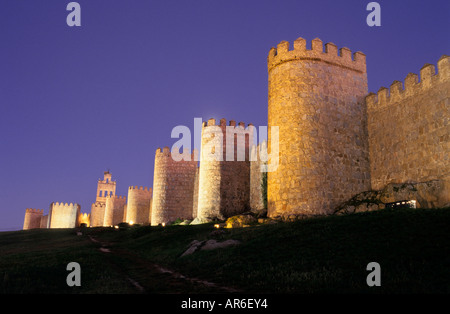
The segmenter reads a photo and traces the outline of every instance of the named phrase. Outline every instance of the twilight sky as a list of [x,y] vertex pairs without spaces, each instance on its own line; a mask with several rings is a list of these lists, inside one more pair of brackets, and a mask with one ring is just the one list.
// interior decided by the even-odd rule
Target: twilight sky
[[375,92],[382,86],[388,87],[395,80],[403,81],[409,72],[417,73],[425,63],[435,64],[442,54],[450,54],[450,4],[449,0],[405,1],[381,1],[381,27],[369,27],[366,23],[368,0],[309,0],[176,0],[81,0],[81,27],[69,27],[66,23],[68,0],[0,0],[0,231],[22,229],[25,208],[43,209],[46,215],[51,201],[81,203],[81,212],[90,212],[90,205],[95,199],[97,181],[108,168],[117,182],[117,194],[126,196],[128,185],[152,186],[155,149],[172,145],[171,130],[179,124],[193,129],[194,117],[242,121],[256,126],[267,125],[267,74],[266,59],[269,49],[284,39],[292,43],[298,37],[306,38],[309,46],[313,38],[366,53],[369,91]]

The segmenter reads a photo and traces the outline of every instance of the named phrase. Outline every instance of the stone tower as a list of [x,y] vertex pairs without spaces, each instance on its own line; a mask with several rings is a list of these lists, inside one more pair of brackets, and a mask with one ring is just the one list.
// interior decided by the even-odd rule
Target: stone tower
[[194,194],[194,189],[196,176],[198,165],[197,151],[195,150],[191,153],[184,149],[182,154],[178,153],[171,153],[168,147],[164,147],[162,151],[158,148],[155,155],[154,179],[153,186],[154,196],[152,200],[151,221],[152,226],[173,221],[179,218],[189,220],[193,218]]
[[50,228],[74,228],[79,226],[79,221],[80,211],[81,205],[74,203],[64,203],[52,202],[50,206],[50,211],[49,215],[50,223]]
[[123,222],[124,213],[124,209],[127,201],[125,196],[112,195],[106,197],[106,202],[104,214],[104,219],[103,226],[111,226],[116,225]]
[[38,228],[40,228],[41,224],[41,219],[43,216],[43,210],[41,209],[33,209],[27,208],[26,211],[24,221],[23,230],[33,229]]
[[116,191],[116,182],[111,180],[111,174],[109,171],[105,171],[103,180],[99,179],[98,181],[96,202],[100,202],[101,203],[106,204],[106,197],[109,196],[114,196]]
[[91,205],[90,222],[90,226],[92,227],[96,227],[103,226],[104,219],[106,206],[106,203],[100,202],[96,202]]
[[125,221],[129,223],[131,222],[139,224],[149,224],[150,222],[151,205],[152,193],[152,188],[134,186],[130,186],[128,190],[127,206],[126,213],[126,217]]
[[[325,44],[325,52],[321,39],[312,40],[311,49],[307,49],[305,40],[299,37],[294,43],[293,50],[289,50],[289,43],[284,41],[270,51],[268,57],[268,100],[269,152],[279,154],[279,165],[277,170],[268,173],[268,215],[272,217],[281,215],[298,214],[310,215],[331,213],[337,205],[358,193],[370,189],[370,171],[369,167],[365,97],[368,93],[365,55],[359,51],[352,54],[348,48],[337,49],[336,45],[329,43]],[[272,152],[270,130],[272,126],[279,126],[279,152]]]
[[235,121],[231,120],[228,127],[225,119],[221,119],[219,125],[216,125],[215,119],[209,119],[207,123],[203,122],[201,141],[201,155],[199,172],[198,201],[197,218],[201,220],[204,219],[222,219],[249,210],[250,167],[249,156],[249,143],[253,143],[253,127],[250,123],[246,130],[244,122],[240,122],[237,127]]
[[112,180],[112,176],[109,171],[105,171],[103,180],[99,179],[98,181],[97,188],[96,201],[91,206],[90,222],[90,226],[95,227],[104,225],[105,212],[106,208],[106,203],[107,197],[114,197],[116,190],[116,182]]

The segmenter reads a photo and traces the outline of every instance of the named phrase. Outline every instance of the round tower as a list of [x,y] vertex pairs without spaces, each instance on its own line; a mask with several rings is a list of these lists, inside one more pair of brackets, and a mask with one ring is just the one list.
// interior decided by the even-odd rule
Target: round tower
[[106,204],[103,202],[96,202],[91,205],[90,222],[90,226],[93,227],[98,227],[103,226],[104,218],[105,214]]
[[111,226],[119,224],[123,221],[124,213],[124,209],[126,202],[126,197],[124,196],[111,195],[106,197],[106,202],[105,209],[103,226]]
[[221,119],[219,125],[216,125],[215,119],[209,119],[207,123],[203,123],[201,141],[201,154],[199,174],[198,201],[197,218],[202,219],[222,219],[245,211],[249,209],[250,168],[249,159],[249,145],[253,140],[253,125],[249,124],[249,126],[246,130],[244,122],[240,122],[237,127],[235,121],[232,119],[227,127],[225,119]]
[[[268,215],[272,217],[291,214],[310,215],[331,213],[337,205],[362,191],[370,189],[367,135],[367,122],[364,98],[367,93],[366,56],[360,52],[353,53],[347,48],[338,49],[333,43],[326,43],[324,52],[322,41],[318,39],[312,40],[311,49],[307,49],[305,40],[299,37],[294,43],[293,50],[289,50],[289,43],[284,41],[270,51],[268,57],[268,99],[269,153],[277,153],[279,158],[278,169],[268,173]],[[271,126],[279,126],[279,143],[271,143]]]
[[43,216],[43,210],[37,209],[33,209],[27,208],[26,211],[24,221],[23,230],[33,229],[36,228],[40,228],[41,224],[41,219]]
[[127,204],[126,217],[126,222],[131,223],[146,224],[150,224],[150,212],[152,193],[152,189],[146,187],[130,186],[128,190]]
[[168,147],[164,147],[162,151],[158,148],[155,154],[154,181],[153,186],[154,192],[154,196],[152,200],[151,221],[152,226],[173,221],[179,218],[184,219],[193,219],[193,205],[195,178],[197,170],[197,151],[195,150],[191,153],[184,149],[182,154],[178,153],[171,153]]

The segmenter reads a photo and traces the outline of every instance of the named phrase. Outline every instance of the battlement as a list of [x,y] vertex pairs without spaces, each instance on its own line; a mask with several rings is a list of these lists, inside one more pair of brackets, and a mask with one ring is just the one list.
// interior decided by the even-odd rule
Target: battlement
[[141,187],[135,186],[130,186],[129,188],[129,192],[132,191],[137,191],[152,192],[152,188],[148,187],[139,186]]
[[[225,118],[220,119],[216,125],[216,119],[212,118],[211,118],[207,120],[209,121],[205,121],[202,123],[202,127],[215,126],[225,127],[227,126],[227,122]],[[239,122],[236,126],[236,121],[234,120],[230,120],[228,126],[240,127],[241,128],[246,129],[245,123],[243,122]],[[247,127],[247,128],[254,125],[252,123],[251,124],[250,122]]]
[[269,52],[267,60],[268,64],[268,71],[271,71],[275,67],[283,63],[296,60],[322,61],[330,64],[364,73],[366,72],[366,58],[365,54],[359,51],[352,54],[351,50],[345,47],[338,49],[334,43],[326,43],[324,48],[323,42],[317,38],[313,39],[311,43],[311,49],[307,49],[306,44],[306,40],[302,38],[297,38],[293,44],[293,50],[289,50],[290,43],[284,40],[278,44],[276,48],[272,47]]
[[[197,149],[193,149],[192,152],[188,149],[183,147],[183,149],[182,153],[177,152],[179,153],[177,154],[181,157],[173,160],[177,160],[181,159],[190,161],[191,160],[198,160],[198,154],[199,154]],[[172,158],[172,152],[171,152],[169,147],[165,146],[161,151],[161,148],[157,148],[156,152],[155,153],[155,158],[164,158],[164,157],[168,158]],[[178,147],[174,147],[174,149],[178,151]]]
[[42,215],[43,213],[43,209],[37,209],[27,208],[26,211],[27,214],[37,214]]
[[80,219],[87,220],[89,219],[90,215],[90,213],[80,213]]
[[121,200],[126,200],[126,196],[113,195],[109,195],[105,198],[108,200],[108,199]]
[[[116,183],[116,181],[111,179],[112,180],[109,180],[108,184],[110,184],[115,185]],[[102,179],[100,179],[99,177],[98,182],[102,183],[106,183],[106,180]]]
[[80,205],[76,203],[69,203],[65,202],[67,203],[59,202],[53,202],[52,205],[53,208],[64,207],[80,207]]
[[249,159],[249,146],[253,141],[253,137],[256,133],[254,125],[251,123],[246,127],[244,122],[240,122],[236,125],[236,120],[230,120],[228,124],[226,119],[222,118],[217,125],[216,119],[212,118],[205,122],[203,122],[202,133],[202,146],[201,161],[244,161]]
[[102,202],[96,202],[92,204],[92,208],[101,208],[106,207],[106,204]]
[[437,62],[438,73],[436,75],[435,66],[427,63],[420,70],[420,77],[414,73],[409,73],[404,80],[404,87],[402,82],[396,80],[390,85],[389,89],[385,87],[381,87],[376,94],[371,92],[366,97],[367,110],[381,108],[400,101],[404,99],[415,95],[433,87],[437,84],[450,80],[450,56],[443,55]]
[[90,218],[91,214],[89,213],[80,213],[78,217],[78,223],[79,225],[84,224],[87,226],[90,226]]

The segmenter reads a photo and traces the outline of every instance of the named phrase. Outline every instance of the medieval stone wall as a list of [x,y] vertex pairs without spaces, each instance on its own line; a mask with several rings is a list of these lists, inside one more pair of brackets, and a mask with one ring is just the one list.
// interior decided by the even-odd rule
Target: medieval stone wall
[[[299,38],[294,43],[294,49],[290,51],[288,42],[283,41],[277,47],[270,50],[268,58],[268,127],[279,126],[279,165],[276,171],[268,173],[268,216],[276,216],[290,214],[322,214],[331,213],[337,205],[358,193],[370,188],[370,176],[368,152],[366,111],[364,98],[367,94],[367,80],[365,55],[360,52],[353,53],[347,48],[337,49],[336,45],[327,42],[324,49],[321,39],[312,40],[312,50],[306,49],[306,40]],[[272,154],[271,135],[269,132],[269,150]]]
[[450,172],[450,71],[450,56],[442,56],[437,63],[438,74],[434,65],[426,64],[420,71],[420,82],[417,74],[409,73],[403,83],[395,80],[388,89],[383,87],[375,94],[370,93],[366,98],[368,115],[368,125],[372,189],[379,190],[391,183],[418,182],[423,182],[437,179],[447,181],[447,204],[450,200],[449,194]]
[[198,214],[198,201],[199,183],[199,168],[198,166],[195,172],[194,181],[193,201],[192,212],[192,217],[193,219],[197,218]]
[[153,186],[154,196],[152,200],[151,225],[156,225],[173,221],[179,218],[191,220],[193,216],[194,192],[195,178],[197,171],[197,153],[195,150],[192,154],[185,149],[183,153],[175,152],[170,152],[169,147],[164,147],[162,151],[158,148],[155,154],[155,161]]
[[80,210],[81,206],[79,204],[67,203],[63,203],[53,202],[50,206],[50,215],[49,213],[50,221],[50,228],[74,228],[79,225],[78,218],[80,214]]
[[251,149],[250,170],[250,188],[249,192],[250,202],[250,208],[253,210],[262,210],[266,209],[265,199],[267,191],[267,173],[262,166],[268,164],[261,159],[260,152],[266,152],[267,147],[267,142],[263,142],[258,145],[253,145]]

